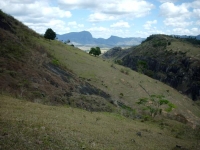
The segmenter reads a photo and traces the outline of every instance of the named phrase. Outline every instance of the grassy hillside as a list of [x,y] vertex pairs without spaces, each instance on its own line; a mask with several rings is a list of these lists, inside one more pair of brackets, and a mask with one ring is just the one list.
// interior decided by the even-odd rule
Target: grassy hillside
[[[134,103],[140,98],[144,97],[148,97],[147,90],[149,94],[163,95],[170,101],[174,103],[178,108],[172,113],[178,114],[182,114],[188,118],[193,118],[195,123],[200,121],[198,117],[200,117],[199,107],[191,100],[174,89],[158,81],[124,67],[102,59],[97,57],[91,56],[81,50],[70,47],[56,41],[51,41],[51,47],[48,48],[49,52],[57,58],[61,64],[65,65],[76,74],[81,78],[86,80],[91,84],[110,94],[113,100],[122,102],[136,110],[138,106]],[[39,40],[48,47],[49,42],[44,40]],[[121,98],[120,93],[124,94]]]
[[113,149],[118,150],[127,149],[125,150],[139,149],[137,150],[143,149],[154,150],[159,148],[161,150],[167,150],[175,148],[178,146],[192,150],[198,148],[196,137],[196,135],[193,130],[182,124],[175,121],[168,120],[156,122],[149,122],[145,123],[135,120],[131,120],[115,114],[109,113],[97,113],[95,112],[91,113],[87,111],[69,107],[59,106],[47,106],[20,100],[0,95],[0,115],[1,113],[0,122],[1,127],[0,130],[0,149],[68,149],[72,150],[85,149],[104,149],[109,150]]
[[[78,49],[55,40],[53,41],[45,39],[12,17],[0,11],[0,72],[0,88],[1,92],[0,99],[0,149],[156,149],[160,147],[164,149],[171,149],[178,145],[190,149],[196,149],[198,136],[198,125],[200,125],[200,109],[192,100],[170,87],[158,81],[124,67],[100,58],[92,56]],[[136,103],[140,98],[147,97],[152,94],[165,96],[166,99],[176,105],[176,109],[169,113],[163,111],[163,116],[158,116],[152,121],[147,121],[137,118],[142,118],[141,109]],[[76,107],[88,110],[88,111],[77,109]],[[47,104],[52,106],[43,105],[41,104]],[[25,101],[26,100],[31,101],[32,103]]]
[[[200,56],[199,41],[195,39],[178,39],[171,36],[163,35],[152,35],[145,40],[141,45],[131,48],[127,50],[122,50],[119,52],[119,56],[113,55],[113,58],[120,59],[116,61],[120,61],[122,65],[126,66],[136,71],[141,71],[141,63],[145,64],[142,71],[145,74],[164,83],[169,85],[174,88],[186,95],[195,101],[199,100],[200,96],[199,89],[200,91]],[[112,50],[110,53],[112,54]],[[126,53],[128,50],[128,54]]]

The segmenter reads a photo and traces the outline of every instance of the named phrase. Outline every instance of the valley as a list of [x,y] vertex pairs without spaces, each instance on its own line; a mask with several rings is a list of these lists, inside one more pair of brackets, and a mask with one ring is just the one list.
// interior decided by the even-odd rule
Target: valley
[[[142,60],[148,61],[152,55],[160,61],[161,57],[158,54],[163,55],[161,47],[152,47],[152,41],[148,41],[135,47],[125,50],[117,49],[117,54],[108,58],[90,55],[79,48],[68,45],[56,40],[49,40],[38,34],[11,16],[0,11],[0,110],[0,149],[75,149],[73,150],[82,149],[128,149],[147,149],[151,150],[158,149],[168,150],[169,149],[184,149],[197,150],[200,146],[200,114],[199,97],[193,101],[191,97],[181,92],[173,87],[163,83],[161,78],[152,78],[146,75],[145,70],[137,70],[133,64],[139,60],[134,59],[136,56]],[[160,106],[161,112],[154,117],[149,112],[148,106],[144,107],[136,103],[141,99],[149,98],[151,95],[162,96],[174,106],[172,110],[168,112],[164,107]],[[183,49],[184,45],[180,48],[176,45],[179,41],[174,39],[168,47],[165,53],[172,57],[170,49],[177,50],[177,57],[184,55],[192,58],[199,59],[199,47],[196,47],[192,50]],[[194,72],[197,63],[192,63],[185,68]],[[129,62],[129,56],[133,56]],[[194,81],[198,80],[198,74]],[[159,49],[161,53],[156,53]]]

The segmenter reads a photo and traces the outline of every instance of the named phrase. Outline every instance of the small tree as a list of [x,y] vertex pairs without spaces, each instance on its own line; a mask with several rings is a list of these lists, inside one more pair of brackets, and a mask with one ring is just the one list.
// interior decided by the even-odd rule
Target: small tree
[[89,52],[89,54],[92,54],[96,56],[101,54],[101,51],[99,47],[94,48],[92,47]]
[[172,111],[173,108],[175,108],[175,105],[169,102],[168,100],[164,99],[164,96],[162,95],[150,95],[150,97],[148,98],[142,98],[138,100],[140,101],[136,102],[136,103],[140,105],[143,105],[143,110],[147,110],[149,112],[150,116],[154,118],[157,115],[161,114],[163,110],[164,109],[160,107],[164,105],[168,107],[165,107],[165,110],[168,112]]
[[56,37],[56,33],[50,28],[48,28],[45,33],[44,36],[44,38],[54,40]]

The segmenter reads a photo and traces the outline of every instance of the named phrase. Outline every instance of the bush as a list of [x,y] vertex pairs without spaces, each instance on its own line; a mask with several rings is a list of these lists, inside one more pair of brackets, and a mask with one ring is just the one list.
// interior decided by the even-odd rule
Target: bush
[[119,65],[122,65],[123,61],[122,63],[122,60],[115,60],[115,63]]
[[125,95],[122,93],[119,94],[121,98]]
[[58,60],[54,58],[52,61],[52,65],[53,64],[57,66],[60,64]]
[[129,75],[130,70],[127,68],[123,69],[125,68],[121,68],[120,71],[125,74],[128,75]]

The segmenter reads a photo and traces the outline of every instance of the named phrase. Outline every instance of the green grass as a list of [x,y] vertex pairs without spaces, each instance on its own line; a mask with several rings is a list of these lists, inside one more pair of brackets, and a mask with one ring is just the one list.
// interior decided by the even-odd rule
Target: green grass
[[[122,72],[122,70],[127,70],[127,68],[119,65],[115,64],[115,67],[112,67],[112,62],[106,61],[99,57],[95,57],[88,54],[80,49],[69,46],[58,41],[50,41],[40,38],[40,39],[34,37],[33,41],[48,50],[48,53],[52,56],[57,60],[58,60],[61,65],[66,67],[83,79],[84,79],[93,85],[110,94],[114,101],[122,101],[128,106],[132,108],[137,110],[138,106],[134,104],[139,99],[143,97],[148,97],[147,91],[151,96],[152,94],[157,95],[163,95],[171,102],[178,107],[170,114],[181,114],[185,116],[189,120],[190,124],[200,124],[200,111],[198,106],[193,104],[193,101],[188,98],[184,96],[174,89],[166,85],[161,82],[157,81],[142,74],[136,72],[129,69],[127,74]],[[122,98],[119,93],[123,93],[124,95]],[[169,46],[173,46],[173,43]]]
[[[93,113],[78,109],[73,108],[66,106],[48,106],[24,101],[1,95],[0,98],[0,139],[0,148],[3,149],[57,149],[92,149],[119,150],[124,149],[128,150],[137,149],[149,149],[147,150],[161,149],[165,150],[171,149],[177,145],[190,149],[196,149],[191,147],[196,145],[195,137],[190,134],[179,133],[185,131],[186,133],[185,126],[175,121],[174,122],[170,121],[170,125],[167,121],[161,124],[162,129],[158,123],[148,122],[141,122],[136,120],[132,120],[112,113]],[[141,131],[142,137],[136,134]],[[178,132],[180,137],[175,137]]]
[[184,42],[179,41],[181,40],[174,40],[171,45],[167,46],[167,50],[172,50],[174,52],[182,52],[186,53],[186,56],[191,57],[198,59],[200,59],[199,47],[198,46],[194,46],[190,43]]

